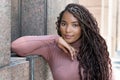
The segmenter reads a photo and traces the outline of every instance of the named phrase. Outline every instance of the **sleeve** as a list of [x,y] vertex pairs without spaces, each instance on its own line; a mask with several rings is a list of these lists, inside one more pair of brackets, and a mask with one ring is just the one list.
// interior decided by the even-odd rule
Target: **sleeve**
[[48,53],[52,52],[50,50],[51,48],[50,47],[55,45],[53,44],[56,44],[57,39],[58,41],[58,36],[52,35],[45,35],[41,36],[24,36],[19,38],[12,42],[11,46],[12,50],[12,51],[21,56],[35,55],[33,54],[38,55],[40,55],[44,57],[45,58],[49,58],[50,54]]

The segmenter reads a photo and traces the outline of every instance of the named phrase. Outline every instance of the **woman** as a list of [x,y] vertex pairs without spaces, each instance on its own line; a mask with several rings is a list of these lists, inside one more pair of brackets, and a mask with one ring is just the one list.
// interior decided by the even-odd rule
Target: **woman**
[[12,42],[12,50],[18,54],[18,55],[23,56],[31,55],[35,54],[40,55],[44,57],[48,63],[51,69],[53,76],[54,80],[111,80],[111,63],[107,49],[106,43],[99,33],[99,30],[98,25],[95,19],[89,11],[84,7],[78,4],[68,4],[65,9],[61,12],[56,23],[57,27],[57,31],[59,35],[59,36],[52,35],[36,36],[25,36],[18,39]]

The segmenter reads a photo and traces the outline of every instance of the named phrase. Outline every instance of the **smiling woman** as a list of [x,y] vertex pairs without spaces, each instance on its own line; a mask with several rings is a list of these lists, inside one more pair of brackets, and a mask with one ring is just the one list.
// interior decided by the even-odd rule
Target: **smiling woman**
[[80,25],[78,21],[72,14],[67,11],[66,11],[63,16],[60,24],[60,29],[61,35],[66,42],[68,43],[72,43],[79,39],[81,35],[81,29]]
[[101,36],[99,33],[99,29],[97,23],[95,19],[92,15],[84,6],[77,4],[76,4],[70,3],[72,4],[68,4],[65,8],[60,14],[56,23],[58,35],[54,35],[32,36],[26,36],[19,38],[16,40],[12,42],[12,51],[16,52],[18,55],[23,56],[31,55],[35,54],[40,55],[45,58],[45,59],[48,63],[51,69],[53,76],[54,80],[112,80],[111,75],[111,61],[109,57],[109,54],[107,50],[107,46],[105,41]]

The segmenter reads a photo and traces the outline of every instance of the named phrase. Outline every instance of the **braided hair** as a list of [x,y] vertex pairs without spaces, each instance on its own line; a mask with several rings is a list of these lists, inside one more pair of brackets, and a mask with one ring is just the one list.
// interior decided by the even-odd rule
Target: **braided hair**
[[[88,12],[90,11],[83,6],[78,4],[70,3],[72,4],[68,4],[65,9],[61,12],[58,18],[56,23],[57,27],[57,31],[60,36],[61,36],[60,27],[61,20],[63,15],[65,11],[67,11],[72,14],[75,18],[77,18],[78,21],[80,25],[82,32],[81,39],[80,37],[81,41],[80,45],[82,46],[79,47],[80,49],[79,53],[77,55],[77,59],[79,62],[79,70],[80,80],[109,80],[111,77],[111,71],[112,73],[111,66],[111,61],[109,57],[109,52],[108,52],[106,43],[102,36],[100,35],[97,21],[96,20],[93,16],[90,12]],[[83,74],[81,69],[81,68],[83,68]]]

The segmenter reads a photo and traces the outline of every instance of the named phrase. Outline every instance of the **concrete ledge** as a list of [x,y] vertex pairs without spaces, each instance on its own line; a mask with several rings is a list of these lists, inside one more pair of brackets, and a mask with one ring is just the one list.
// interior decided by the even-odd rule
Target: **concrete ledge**
[[4,67],[0,69],[0,80],[11,80],[11,73],[9,72],[11,72],[9,68],[8,67]]
[[24,58],[12,57],[10,61],[10,64],[0,68],[0,80],[29,80],[29,61],[26,61],[26,58]]
[[29,61],[26,61],[26,58],[23,58],[19,57],[21,58],[16,57],[12,57],[11,60],[10,64],[11,76],[11,80],[29,80]]

